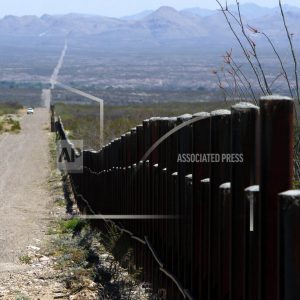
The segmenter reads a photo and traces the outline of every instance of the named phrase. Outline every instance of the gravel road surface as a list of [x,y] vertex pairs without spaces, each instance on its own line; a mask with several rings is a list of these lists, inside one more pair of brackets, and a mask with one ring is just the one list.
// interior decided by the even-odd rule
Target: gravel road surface
[[34,244],[35,239],[41,238],[45,230],[49,213],[50,198],[47,186],[47,179],[49,172],[48,146],[49,136],[47,128],[49,123],[49,113],[47,109],[43,108],[38,108],[33,115],[25,115],[21,121],[21,132],[17,134],[4,134],[0,135],[0,274],[4,272],[20,270],[25,267],[20,264],[19,258],[23,251],[26,251],[27,246]]

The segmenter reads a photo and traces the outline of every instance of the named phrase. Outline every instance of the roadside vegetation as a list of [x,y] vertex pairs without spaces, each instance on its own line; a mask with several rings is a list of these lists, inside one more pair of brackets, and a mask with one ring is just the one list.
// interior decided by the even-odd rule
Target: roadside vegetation
[[139,280],[139,271],[132,268],[133,262],[132,252],[128,242],[124,244],[124,237],[118,232],[112,228],[105,234],[92,227],[90,223],[74,217],[70,219],[66,218],[61,219],[51,225],[51,229],[48,233],[50,238],[44,251],[44,255],[55,262],[53,266],[67,290],[70,295],[76,294],[87,297],[87,299],[135,299],[137,300],[148,299],[145,287]]
[[0,116],[6,115],[9,114],[16,114],[24,107],[21,104],[14,102],[10,103],[0,103]]
[[23,106],[17,103],[0,103],[0,133],[5,132],[11,132],[18,133],[21,129],[20,123],[18,115],[19,111],[23,108]]
[[[148,290],[139,278],[140,272],[133,267],[133,261],[132,250],[126,236],[122,235],[113,225],[106,226],[107,231],[101,231],[88,221],[79,218],[75,200],[72,194],[69,177],[56,169],[56,146],[55,135],[52,133],[49,145],[50,163],[49,189],[55,203],[50,214],[56,217],[50,222],[46,239],[37,247],[31,247],[31,253],[24,253],[19,259],[22,264],[33,267],[38,264],[44,265],[41,270],[35,269],[35,273],[39,274],[39,278],[52,278],[56,280],[50,286],[55,287],[59,282],[59,288],[55,297],[63,299],[116,299],[120,300],[125,299],[140,300],[149,299]],[[35,296],[27,291],[22,291],[25,296]]]

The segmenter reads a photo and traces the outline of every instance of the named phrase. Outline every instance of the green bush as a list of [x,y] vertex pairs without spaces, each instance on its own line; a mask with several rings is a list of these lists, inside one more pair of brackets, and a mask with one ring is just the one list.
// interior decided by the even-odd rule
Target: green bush
[[21,130],[21,126],[19,121],[15,120],[12,120],[11,125],[12,123],[11,130],[13,132]]
[[19,258],[20,262],[24,264],[30,264],[31,262],[31,257],[27,256],[29,255],[25,255],[20,257]]
[[83,220],[76,218],[71,218],[73,219],[61,221],[59,225],[60,230],[62,233],[66,233],[70,232],[73,233],[77,233],[81,231],[86,225],[86,224]]

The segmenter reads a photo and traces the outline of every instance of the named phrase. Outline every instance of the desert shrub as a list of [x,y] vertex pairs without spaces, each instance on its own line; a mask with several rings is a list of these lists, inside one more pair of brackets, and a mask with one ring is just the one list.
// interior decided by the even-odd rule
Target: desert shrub
[[18,112],[18,110],[22,109],[23,107],[22,105],[16,102],[11,102],[13,103],[0,103],[0,116],[3,115],[10,114],[14,114]]
[[12,120],[10,124],[11,124],[11,131],[13,132],[21,130],[21,126],[19,121],[17,120]]
[[[187,113],[193,114],[202,111],[211,111],[216,109],[227,108],[231,106],[232,102],[226,102],[199,102],[197,103],[175,102],[160,104],[135,104],[123,106],[104,105],[104,111],[104,140],[105,144],[111,141],[112,139],[117,138],[139,124],[145,119],[157,116],[162,117],[169,117],[176,116]],[[60,103],[55,106],[57,115],[61,116],[65,129],[70,131],[69,137],[73,139],[83,139],[85,148],[90,148],[99,149],[99,107],[95,105],[66,104]]]
[[77,233],[81,231],[85,226],[87,224],[82,220],[77,218],[73,218],[69,220],[64,220],[59,223],[59,228],[62,233]]

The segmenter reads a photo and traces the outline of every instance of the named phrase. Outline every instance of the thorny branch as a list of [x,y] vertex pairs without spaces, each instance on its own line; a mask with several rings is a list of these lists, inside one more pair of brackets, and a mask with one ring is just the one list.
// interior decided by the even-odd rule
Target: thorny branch
[[265,89],[264,87],[257,69],[252,61],[250,56],[245,46],[244,45],[235,29],[234,29],[232,24],[227,14],[228,10],[228,7],[224,8],[220,1],[218,0],[215,1],[220,5],[221,11],[226,19],[227,23],[239,44],[244,54],[254,73],[257,79],[257,81],[261,90],[264,95],[266,95],[268,94]]
[[[267,34],[249,25],[245,27],[242,16],[239,1],[236,0],[237,10],[238,17],[230,10],[227,4],[223,5],[221,4],[220,0],[216,0],[231,30],[239,44],[248,62],[256,77],[259,88],[263,95],[272,94],[272,88],[275,82],[281,77],[285,79],[291,97],[293,98],[294,94],[292,85],[282,59],[273,42]],[[246,29],[248,29],[251,33],[262,35],[267,41],[271,47],[280,65],[282,72],[273,79],[271,83],[268,83],[262,64],[258,56],[256,43],[250,38],[249,34],[247,34]],[[225,61],[225,65],[229,66],[231,70],[229,73],[233,78],[235,88],[241,85],[243,87],[248,86],[250,96],[256,103],[257,101],[254,90],[250,82],[241,69],[234,61],[232,57],[232,49],[230,52],[226,52]],[[288,38],[294,64],[294,70],[296,85],[297,100],[300,104],[299,82],[298,77],[298,66],[295,52],[292,40],[292,34],[290,34],[285,17],[281,1],[279,0],[280,9],[284,25]],[[232,19],[237,24],[241,31],[240,35],[233,26]],[[242,38],[248,42],[246,46],[242,40]],[[237,84],[236,80],[238,80],[240,84]],[[251,48],[247,49],[247,45]],[[254,58],[255,62],[251,59]],[[241,76],[237,76],[238,73]]]
[[[226,1],[225,5],[221,4],[220,0],[216,0],[216,1],[220,7],[220,11],[222,12],[231,31],[242,49],[243,53],[256,77],[259,89],[263,95],[272,94],[272,89],[275,82],[282,77],[286,81],[290,96],[296,99],[300,105],[299,77],[298,74],[298,63],[293,42],[293,35],[289,30],[282,4],[282,0],[278,0],[281,15],[283,23],[288,40],[293,62],[294,68],[295,88],[291,82],[287,70],[279,53],[270,37],[265,33],[253,27],[248,25],[245,28],[241,12],[239,0],[236,0],[237,10],[238,15],[236,16],[229,8]],[[262,35],[267,41],[275,55],[276,56],[281,68],[281,72],[279,72],[269,85],[265,73],[265,71],[257,54],[257,50],[256,43],[251,38],[245,29],[248,29],[251,33]],[[250,81],[241,69],[241,67],[233,60],[232,50],[224,55],[225,66],[231,69],[226,71],[232,77],[234,85],[235,92],[233,93],[245,96],[249,94],[256,104],[257,102],[256,93],[255,93]],[[298,155],[300,139],[298,138],[296,142],[295,155]],[[218,75],[219,86],[222,86],[223,94],[227,93],[222,83],[220,76]],[[295,115],[295,119],[298,131],[299,129],[298,114],[297,116],[296,106],[294,106],[296,111]],[[229,82],[223,67],[224,78],[226,82]],[[235,24],[241,30],[241,34],[235,28]],[[299,173],[299,165],[294,166]],[[247,43],[243,42],[245,37]],[[245,94],[244,89],[247,91]]]
[[256,45],[253,40],[250,39],[246,32],[241,14],[240,5],[238,0],[236,0],[237,8],[238,8],[238,12],[240,23],[241,30],[244,36],[248,42],[251,48],[253,53],[252,54],[256,61],[265,86],[266,90],[268,94],[272,94],[267,81],[264,70],[261,63],[256,50]]
[[299,87],[298,74],[298,64],[295,52],[294,47],[292,40],[292,36],[289,31],[286,20],[285,15],[283,9],[281,0],[279,0],[279,5],[282,18],[286,33],[288,38],[293,59],[294,63],[294,69],[296,84],[296,90],[298,103],[300,103]]

